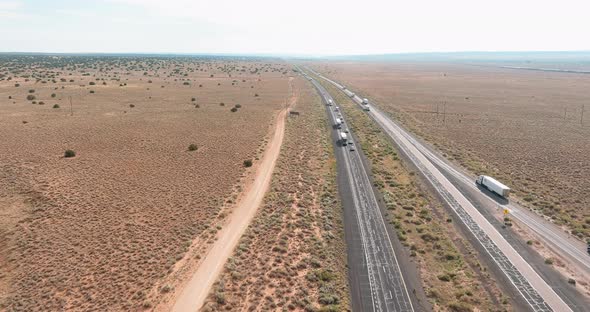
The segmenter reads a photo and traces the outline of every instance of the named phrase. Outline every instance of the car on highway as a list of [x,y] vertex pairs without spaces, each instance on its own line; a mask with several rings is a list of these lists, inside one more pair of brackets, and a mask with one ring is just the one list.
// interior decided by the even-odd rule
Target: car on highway
[[588,242],[587,245],[587,251],[589,255],[590,253],[590,242]]

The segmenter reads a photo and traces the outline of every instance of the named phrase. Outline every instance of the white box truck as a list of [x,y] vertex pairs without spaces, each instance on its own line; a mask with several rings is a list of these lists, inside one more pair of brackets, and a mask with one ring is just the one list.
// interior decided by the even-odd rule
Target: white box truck
[[333,100],[331,99],[328,100],[328,105],[331,106],[332,106],[333,102]]
[[347,139],[347,134],[345,132],[341,132],[339,134],[341,143],[344,147],[345,146],[347,145],[348,137]]
[[344,121],[340,118],[337,118],[336,121],[336,125],[338,129],[341,129],[343,122]]
[[476,184],[480,185],[493,192],[505,198],[507,198],[508,197],[510,192],[510,188],[493,178],[488,176],[482,175],[480,175],[476,180]]

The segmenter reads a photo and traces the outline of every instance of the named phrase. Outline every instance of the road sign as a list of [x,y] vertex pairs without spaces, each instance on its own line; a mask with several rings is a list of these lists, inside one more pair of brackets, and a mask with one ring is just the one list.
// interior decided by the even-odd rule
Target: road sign
[[504,215],[505,215],[509,214],[509,210],[508,209],[504,209],[503,211]]

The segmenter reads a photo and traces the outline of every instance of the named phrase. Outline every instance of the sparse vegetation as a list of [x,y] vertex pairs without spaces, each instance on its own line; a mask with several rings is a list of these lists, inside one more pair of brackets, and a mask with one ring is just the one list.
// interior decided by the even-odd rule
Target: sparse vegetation
[[64,156],[65,158],[69,158],[74,157],[76,156],[76,152],[73,150],[69,149],[65,151]]
[[245,159],[243,163],[244,167],[250,167],[254,164],[253,163],[251,159],[247,159],[246,161]]
[[189,151],[194,151],[198,150],[198,146],[195,144],[190,144],[188,148]]
[[[346,311],[350,309],[345,261],[346,255],[343,236],[341,213],[335,182],[335,161],[329,136],[325,113],[312,88],[302,89],[298,109],[305,112],[302,117],[287,123],[285,137],[273,178],[271,190],[265,198],[265,203],[240,241],[237,248],[211,292],[207,305],[209,311],[218,311],[227,309],[261,311],[285,310],[308,311]],[[222,292],[225,296],[224,304],[220,304],[215,296]]]
[[[0,202],[5,207],[18,207],[18,214],[0,217],[0,233],[0,311],[136,311],[156,309],[178,289],[178,277],[185,272],[183,257],[198,258],[215,238],[213,233],[246,181],[242,180],[244,158],[256,161],[273,117],[287,94],[285,84],[288,78],[273,73],[263,74],[265,82],[257,84],[257,90],[267,95],[264,100],[253,103],[250,89],[231,87],[228,72],[236,73],[243,67],[262,66],[260,61],[205,57],[160,58],[145,56],[84,56],[10,55],[0,54],[0,76],[8,72],[15,78],[9,82],[2,80],[4,104],[0,116],[0,133],[6,134],[0,140]],[[237,101],[251,108],[246,116],[228,115],[229,104],[222,108],[214,103],[233,103]],[[197,110],[187,104],[192,97],[197,97],[202,109]],[[79,258],[71,250],[94,245]],[[192,142],[199,144],[197,151],[181,153]],[[75,149],[76,157],[66,159],[65,148]],[[211,74],[218,76],[209,85],[205,85]],[[50,107],[29,105],[39,100]],[[155,89],[148,79],[166,87]],[[239,73],[240,77],[252,75],[247,71]],[[193,87],[204,84],[197,94]],[[101,87],[88,86],[91,80]],[[246,131],[227,131],[233,127]],[[270,66],[284,66],[272,61]],[[209,89],[219,81],[221,86]],[[164,192],[167,196],[151,196]],[[57,105],[62,108],[46,111]],[[8,283],[11,291],[2,287]],[[20,89],[12,86],[20,82]],[[186,80],[191,86],[182,86]],[[97,94],[88,94],[92,88]]]

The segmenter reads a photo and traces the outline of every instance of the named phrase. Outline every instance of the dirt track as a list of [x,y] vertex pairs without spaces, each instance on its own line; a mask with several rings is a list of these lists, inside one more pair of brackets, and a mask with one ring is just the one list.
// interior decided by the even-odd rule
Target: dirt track
[[173,307],[172,311],[196,311],[201,308],[212,286],[227,260],[261,204],[265,194],[269,186],[276,161],[279,155],[284,135],[286,110],[282,110],[277,116],[274,134],[263,157],[253,182],[245,192],[226,224],[218,233],[218,239],[207,254],[197,270],[185,286]]

